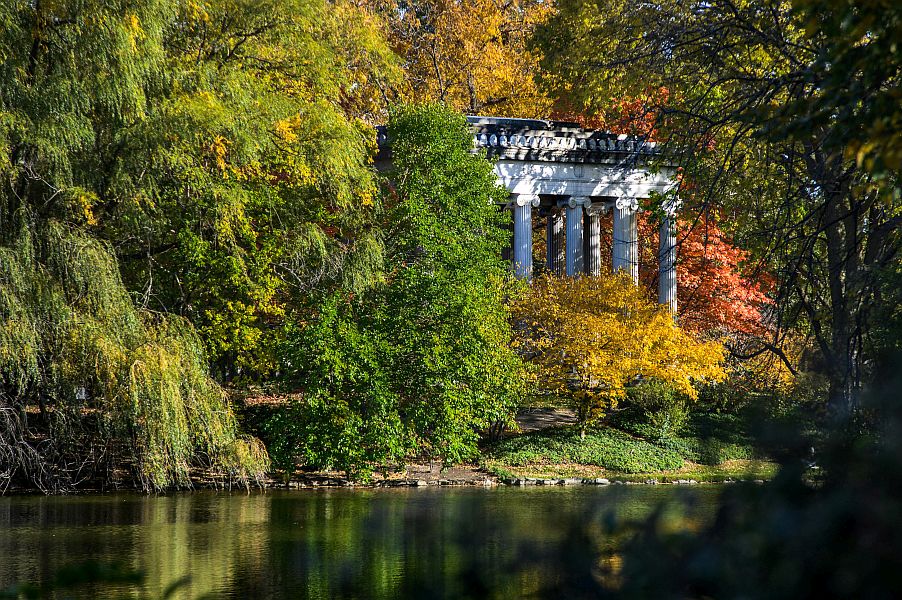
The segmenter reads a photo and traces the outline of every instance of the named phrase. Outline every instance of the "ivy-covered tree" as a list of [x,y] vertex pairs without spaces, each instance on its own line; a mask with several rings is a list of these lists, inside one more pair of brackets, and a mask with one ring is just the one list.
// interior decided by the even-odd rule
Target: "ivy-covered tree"
[[385,247],[385,268],[381,282],[358,294],[342,293],[328,297],[285,344],[288,374],[306,391],[296,419],[282,419],[271,428],[274,436],[289,439],[280,457],[296,455],[315,464],[360,471],[371,467],[374,461],[388,461],[412,453],[454,462],[474,458],[479,432],[499,423],[509,423],[525,388],[523,365],[510,346],[512,336],[505,299],[513,282],[500,256],[504,242],[503,215],[496,204],[505,200],[508,193],[497,186],[489,162],[470,154],[471,140],[463,117],[437,105],[422,105],[396,110],[388,127],[393,167],[383,181],[383,210],[380,220]]

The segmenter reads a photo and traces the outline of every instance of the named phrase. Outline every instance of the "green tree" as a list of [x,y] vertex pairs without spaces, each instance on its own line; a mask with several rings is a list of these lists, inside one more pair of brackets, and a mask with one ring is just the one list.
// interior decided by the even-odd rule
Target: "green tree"
[[[342,455],[355,457],[355,462],[392,459],[411,452],[454,462],[475,457],[478,431],[512,419],[512,410],[524,389],[523,366],[510,348],[511,333],[505,301],[511,280],[500,254],[504,242],[498,202],[505,201],[508,193],[496,186],[490,163],[470,154],[471,142],[463,117],[433,104],[400,109],[393,114],[388,130],[393,165],[384,182],[381,234],[385,241],[385,269],[382,281],[359,295],[331,296],[303,326],[297,337],[287,342],[286,358],[292,377],[303,385],[311,411],[315,412],[322,398],[327,399],[325,424],[335,432],[328,442]],[[296,437],[294,448],[325,443],[322,436]]]
[[431,104],[395,113],[387,132],[392,145],[393,171],[389,176],[387,259],[391,264],[390,285],[384,289],[384,318],[390,338],[397,342],[391,364],[401,393],[403,410],[412,424],[420,447],[451,462],[474,456],[477,429],[512,419],[512,409],[524,390],[522,364],[510,348],[511,334],[506,304],[510,275],[500,255],[507,238],[502,226],[505,218],[498,205],[507,201],[508,191],[497,186],[491,164],[470,154],[472,141],[463,117]]
[[349,3],[300,0],[285,2],[247,2],[239,0],[176,3],[161,33],[159,68],[162,75],[144,86],[147,97],[140,113],[122,122],[95,123],[96,148],[80,171],[91,176],[83,185],[97,195],[89,207],[100,235],[114,242],[127,284],[144,307],[183,315],[196,325],[220,377],[266,375],[275,365],[274,348],[280,338],[285,308],[293,296],[328,283],[364,279],[378,261],[379,247],[358,227],[370,217],[376,191],[370,166],[375,134],[361,118],[373,115],[366,86],[360,80],[392,77],[394,60],[385,44],[369,30],[366,14]]
[[189,324],[177,316],[136,309],[123,283],[112,247],[97,236],[99,207],[125,188],[152,190],[153,184],[123,170],[118,161],[105,162],[113,148],[124,157],[133,151],[127,140],[147,121],[151,92],[165,80],[165,31],[179,20],[176,3],[149,0],[123,3],[57,3],[13,1],[0,6],[0,179],[0,437],[0,466],[5,484],[21,479],[48,491],[64,490],[85,479],[115,480],[121,470],[131,470],[146,490],[187,483],[190,466],[212,466],[216,471],[245,478],[259,476],[266,467],[266,455],[258,441],[241,437],[223,392],[208,375],[203,347]]
[[815,127],[830,127],[831,135],[824,141],[831,150],[842,152],[874,177],[869,183],[897,199],[901,191],[898,174],[902,166],[902,47],[898,42],[902,34],[902,8],[891,0],[866,1],[850,0],[795,0],[793,4],[804,26],[807,38],[818,41],[816,58],[804,68],[803,74],[812,84],[809,95],[794,100],[777,113],[784,123],[778,132],[798,136]]

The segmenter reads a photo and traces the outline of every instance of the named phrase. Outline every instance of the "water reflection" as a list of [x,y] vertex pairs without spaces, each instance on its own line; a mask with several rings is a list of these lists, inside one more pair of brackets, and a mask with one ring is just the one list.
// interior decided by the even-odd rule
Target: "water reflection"
[[654,506],[683,492],[697,499],[699,519],[711,514],[718,489],[707,486],[690,491],[652,485],[566,488],[437,489],[283,491],[251,494],[198,493],[153,497],[132,495],[0,498],[0,590],[17,581],[47,581],[63,565],[82,560],[123,561],[147,573],[143,591],[157,597],[168,584],[190,573],[191,581],[179,597],[260,598],[519,597],[555,594],[578,595],[595,585],[602,552],[616,544],[602,526],[606,513],[637,520]]

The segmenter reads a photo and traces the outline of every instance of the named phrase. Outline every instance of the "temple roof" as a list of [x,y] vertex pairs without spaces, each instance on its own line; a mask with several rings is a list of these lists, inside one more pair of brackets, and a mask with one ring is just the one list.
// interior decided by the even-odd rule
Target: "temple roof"
[[[474,149],[484,149],[488,157],[509,160],[546,162],[613,163],[645,162],[661,153],[660,146],[640,138],[580,127],[578,123],[563,121],[476,116],[467,116],[468,127],[473,134]],[[385,127],[379,127],[377,140],[381,151],[387,150],[389,146]]]

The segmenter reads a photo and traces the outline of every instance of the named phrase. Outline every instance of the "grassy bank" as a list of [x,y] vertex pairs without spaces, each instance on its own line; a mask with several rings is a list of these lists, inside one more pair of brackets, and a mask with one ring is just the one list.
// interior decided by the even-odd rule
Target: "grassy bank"
[[684,480],[692,480],[699,482],[718,483],[728,481],[757,480],[768,480],[774,477],[778,467],[776,463],[765,460],[739,460],[727,461],[719,465],[703,465],[687,462],[679,469],[658,471],[645,473],[627,473],[605,469],[601,467],[571,463],[532,465],[517,467],[503,465],[492,459],[487,459],[483,466],[491,474],[501,479],[565,479],[574,478],[585,479],[606,478],[613,481],[648,483],[652,482],[669,483]]
[[664,482],[685,479],[700,481],[722,481],[732,479],[770,479],[776,471],[776,466],[755,443],[735,415],[698,415],[692,417],[681,434],[661,437],[640,425],[626,424],[617,426],[605,425],[589,428],[582,439],[577,426],[561,426],[514,435],[486,448],[482,465],[486,470],[501,477],[558,478],[576,477],[587,478],[605,477],[628,481],[645,481],[653,479]]

